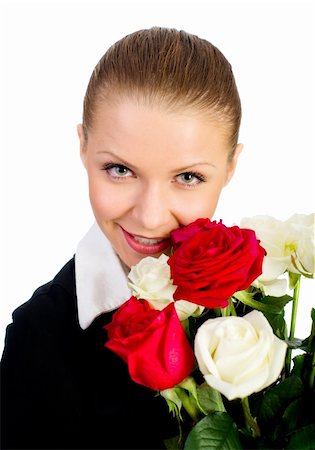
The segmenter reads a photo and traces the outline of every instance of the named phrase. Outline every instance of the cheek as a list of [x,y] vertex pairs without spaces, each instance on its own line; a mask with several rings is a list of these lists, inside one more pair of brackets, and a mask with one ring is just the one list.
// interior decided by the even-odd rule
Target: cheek
[[[210,187],[211,189],[208,188],[198,192],[199,193],[192,198],[190,202],[186,201],[181,208],[181,220],[180,220],[183,225],[187,225],[195,220],[199,218],[207,218],[212,219],[215,212],[216,208],[222,189],[221,183],[219,185]],[[189,205],[189,207],[186,206]]]
[[101,181],[93,178],[89,180],[89,193],[90,201],[95,217],[101,220],[105,221],[113,219],[122,215],[127,208],[126,196],[118,190],[113,188],[109,183],[104,183],[102,179]]

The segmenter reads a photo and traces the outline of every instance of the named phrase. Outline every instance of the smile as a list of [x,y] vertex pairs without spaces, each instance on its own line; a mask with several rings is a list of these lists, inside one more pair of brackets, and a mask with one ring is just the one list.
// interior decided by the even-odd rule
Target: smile
[[149,245],[155,244],[159,243],[163,241],[163,239],[154,239],[146,238],[134,235],[133,236],[134,240],[136,240],[138,242]]
[[137,235],[132,234],[128,232],[121,227],[124,236],[127,243],[130,248],[138,253],[148,255],[152,255],[163,252],[165,250],[170,246],[170,238],[149,238]]

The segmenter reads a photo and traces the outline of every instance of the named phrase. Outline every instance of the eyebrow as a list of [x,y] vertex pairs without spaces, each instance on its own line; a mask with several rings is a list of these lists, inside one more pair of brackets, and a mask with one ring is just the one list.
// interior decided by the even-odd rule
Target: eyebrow
[[126,166],[132,169],[133,169],[137,168],[132,164],[131,164],[123,159],[119,156],[109,151],[102,150],[95,152],[98,154],[105,154],[109,155],[115,159],[117,159],[121,164]]
[[[98,154],[107,154],[120,161],[121,164],[132,169],[136,169],[136,166],[126,161],[119,156],[114,153],[113,153],[109,151],[101,150],[96,152]],[[211,166],[211,167],[215,168],[217,167],[213,163],[202,161],[191,164],[189,164],[181,168],[175,169],[174,172],[183,172],[187,170],[187,168],[191,168],[196,166],[205,165]]]
[[182,168],[178,168],[176,171],[176,172],[183,171],[187,170],[187,168],[191,168],[196,166],[205,165],[210,166],[214,168],[216,168],[216,167],[213,163],[201,161],[186,166]]

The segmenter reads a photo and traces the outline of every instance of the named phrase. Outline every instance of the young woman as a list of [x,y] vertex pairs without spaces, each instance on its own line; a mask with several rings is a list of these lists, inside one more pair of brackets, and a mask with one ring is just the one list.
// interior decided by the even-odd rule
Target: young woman
[[165,401],[154,392],[131,381],[126,364],[116,355],[103,346],[108,336],[103,326],[110,322],[113,312],[130,297],[126,276],[130,267],[149,255],[158,256],[169,251],[169,238],[171,231],[202,217],[212,217],[222,189],[232,177],[241,148],[238,139],[241,111],[240,101],[230,65],[220,51],[208,42],[185,32],[172,29],[153,28],[136,32],[123,38],[107,51],[93,71],[84,100],[83,124],[78,126],[81,157],[88,174],[90,198],[96,222],[79,244],[75,255],[49,283],[37,289],[31,299],[13,313],[13,323],[8,326],[2,365],[2,448],[53,448],[152,449],[163,448],[163,441],[177,433],[177,424],[168,411]]

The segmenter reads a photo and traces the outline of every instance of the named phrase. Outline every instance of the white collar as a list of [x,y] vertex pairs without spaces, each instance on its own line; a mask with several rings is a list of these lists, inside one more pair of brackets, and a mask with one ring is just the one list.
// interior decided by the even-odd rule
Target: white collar
[[117,308],[130,298],[131,293],[127,285],[127,277],[125,271],[121,262],[108,240],[97,224],[95,223],[79,243],[77,249],[75,256],[75,274],[79,322],[82,329],[86,329],[93,321],[96,317],[102,313],[111,311]]

